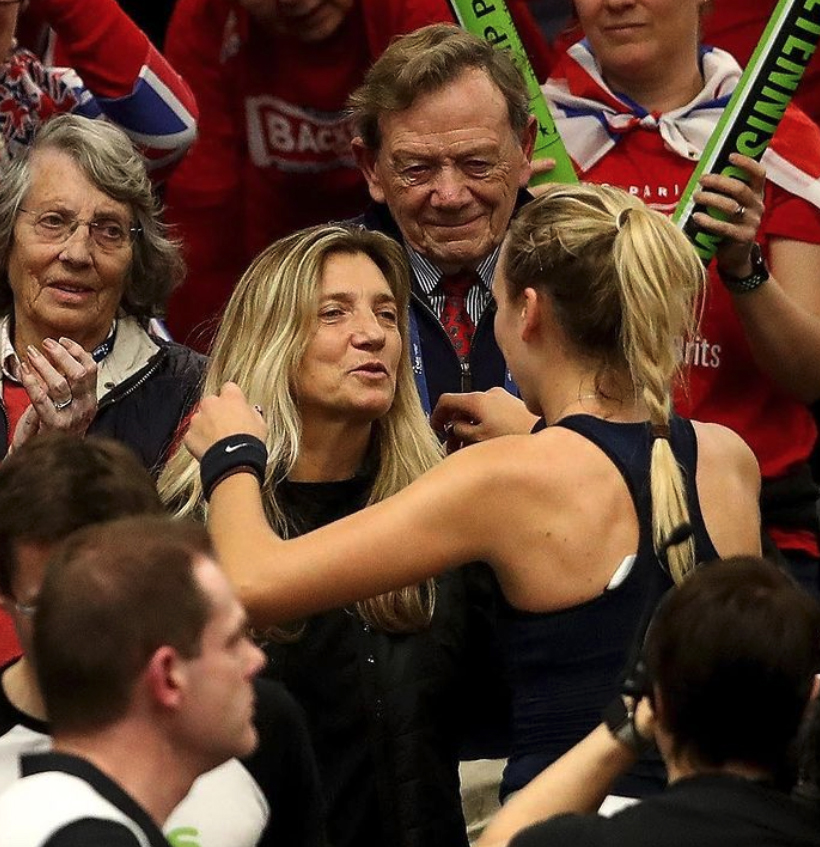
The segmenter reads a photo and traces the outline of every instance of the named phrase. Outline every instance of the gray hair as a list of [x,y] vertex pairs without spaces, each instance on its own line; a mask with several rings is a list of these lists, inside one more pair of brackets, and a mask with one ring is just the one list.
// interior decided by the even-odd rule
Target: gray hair
[[13,297],[8,278],[8,265],[14,241],[14,228],[23,199],[31,187],[33,156],[44,150],[56,150],[72,158],[92,184],[111,198],[128,206],[140,231],[134,243],[132,260],[121,304],[123,311],[144,320],[162,314],[169,295],[184,275],[184,264],[178,243],[168,238],[166,228],[160,219],[161,206],[154,193],[142,158],[128,137],[116,126],[103,120],[94,120],[71,114],[62,114],[51,119],[38,130],[31,145],[24,153],[7,164],[0,175],[0,314],[11,312]]

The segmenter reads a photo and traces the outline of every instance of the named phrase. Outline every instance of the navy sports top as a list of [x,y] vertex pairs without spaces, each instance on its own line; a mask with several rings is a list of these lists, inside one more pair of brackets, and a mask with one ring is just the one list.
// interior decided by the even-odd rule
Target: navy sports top
[[[639,538],[635,561],[625,578],[616,587],[609,587],[600,595],[577,606],[544,613],[524,612],[505,604],[501,624],[502,649],[506,659],[513,693],[513,746],[501,788],[502,796],[523,786],[600,723],[602,710],[615,696],[640,623],[649,603],[652,607],[673,582],[663,570],[653,549],[649,473],[651,441],[648,423],[616,423],[585,415],[572,415],[554,425],[573,430],[597,445],[612,460],[628,485],[639,521]],[[675,417],[670,422],[672,451],[683,470],[697,561],[707,561],[718,556],[705,527],[694,482],[697,463],[697,441],[691,422]],[[654,761],[642,761],[616,785],[613,793],[639,797],[664,788],[663,766],[657,756]],[[609,517],[600,515],[603,526]]]

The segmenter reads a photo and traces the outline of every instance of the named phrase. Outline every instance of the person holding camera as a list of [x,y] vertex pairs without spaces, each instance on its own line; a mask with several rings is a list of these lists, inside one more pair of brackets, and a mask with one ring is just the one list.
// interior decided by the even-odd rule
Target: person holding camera
[[[489,825],[477,847],[519,847],[645,845],[718,847],[820,844],[816,811],[801,806],[788,797],[790,755],[804,714],[817,689],[816,673],[820,667],[820,606],[787,575],[771,563],[755,557],[735,557],[698,570],[660,604],[650,624],[644,649],[646,672],[645,695],[635,707],[634,699],[619,696],[604,712],[604,722],[509,801]],[[665,792],[608,818],[594,814],[616,779],[633,765],[639,753],[654,742],[666,764],[670,783]]]

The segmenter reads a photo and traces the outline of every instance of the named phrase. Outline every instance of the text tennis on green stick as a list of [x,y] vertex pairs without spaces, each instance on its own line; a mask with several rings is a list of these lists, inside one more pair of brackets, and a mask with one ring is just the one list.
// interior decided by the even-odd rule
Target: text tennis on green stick
[[780,0],[730,100],[705,148],[700,160],[673,214],[673,219],[689,237],[704,262],[708,263],[716,253],[721,237],[698,229],[691,216],[697,211],[706,212],[716,218],[724,217],[718,210],[696,205],[692,198],[704,173],[715,173],[747,180],[745,172],[729,163],[729,155],[734,151],[759,161],[767,148],[820,40],[820,0]]

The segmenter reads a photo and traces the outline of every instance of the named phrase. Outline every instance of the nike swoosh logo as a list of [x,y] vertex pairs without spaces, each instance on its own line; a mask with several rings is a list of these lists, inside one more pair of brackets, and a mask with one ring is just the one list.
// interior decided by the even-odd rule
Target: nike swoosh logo
[[225,453],[231,453],[243,447],[250,446],[250,443],[245,442],[235,445],[227,446],[223,449]]

